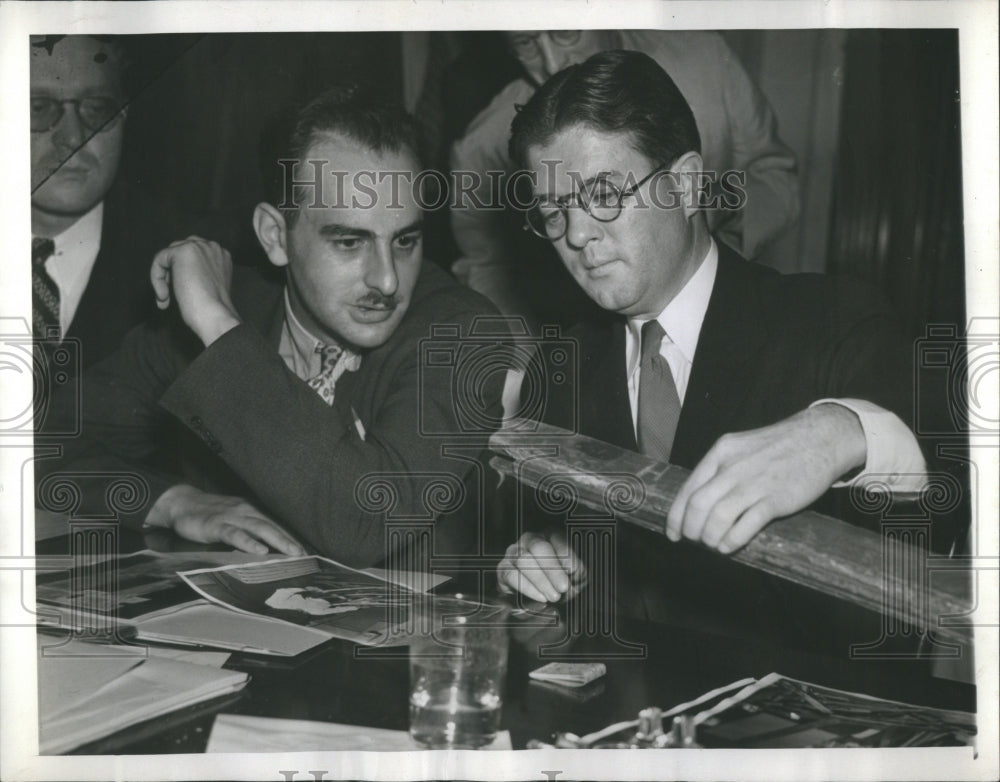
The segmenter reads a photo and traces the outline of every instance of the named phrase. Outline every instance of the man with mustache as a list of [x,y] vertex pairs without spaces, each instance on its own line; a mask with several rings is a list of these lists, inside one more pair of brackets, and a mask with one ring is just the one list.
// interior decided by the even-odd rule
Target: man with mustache
[[[78,366],[71,367],[72,373],[86,368],[116,349],[127,332],[155,310],[148,282],[149,259],[177,232],[161,205],[118,175],[126,122],[126,55],[120,44],[91,36],[32,36],[30,50],[30,133],[33,308],[33,331],[46,356],[66,339],[79,344]],[[44,435],[46,405],[36,405],[36,428]]]
[[[455,485],[473,472],[470,460],[445,457],[440,434],[462,434],[455,407],[463,404],[446,371],[423,372],[421,346],[437,325],[468,336],[475,318],[496,313],[485,299],[454,282],[432,263],[422,263],[422,212],[410,184],[418,170],[415,122],[401,110],[351,87],[323,94],[285,120],[264,160],[268,199],[255,207],[252,227],[278,279],[232,264],[226,250],[197,236],[171,244],[153,259],[152,280],[162,315],[129,335],[121,351],[84,378],[83,438],[68,444],[64,469],[139,473],[148,483],[150,495],[122,518],[123,522],[165,528],[196,542],[223,542],[245,551],[298,554],[308,547],[351,565],[369,565],[386,557],[385,517],[433,519],[416,475],[447,475]],[[474,390],[483,414],[499,421],[500,377],[488,377]],[[361,489],[370,476],[387,476],[397,504],[384,507]],[[86,502],[101,503],[105,486],[96,481],[84,487]]]

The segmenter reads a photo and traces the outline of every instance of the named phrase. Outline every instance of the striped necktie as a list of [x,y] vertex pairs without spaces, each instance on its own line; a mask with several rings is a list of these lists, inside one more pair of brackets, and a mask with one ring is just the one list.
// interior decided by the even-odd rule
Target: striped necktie
[[316,346],[316,352],[322,355],[321,366],[319,373],[307,381],[308,385],[315,390],[328,405],[332,405],[335,398],[335,386],[338,379],[346,371],[355,371],[360,367],[361,357],[352,351],[343,348],[335,344],[327,345],[321,344]]
[[637,424],[637,443],[642,453],[660,461],[668,462],[680,414],[681,406],[673,376],[668,363],[660,354],[660,346],[665,333],[658,321],[652,320],[644,324],[641,331],[641,350]]
[[33,291],[32,304],[33,329],[35,338],[58,342],[62,336],[60,326],[60,295],[58,287],[45,268],[45,262],[54,254],[54,242],[48,238],[38,237],[32,239],[32,287]]

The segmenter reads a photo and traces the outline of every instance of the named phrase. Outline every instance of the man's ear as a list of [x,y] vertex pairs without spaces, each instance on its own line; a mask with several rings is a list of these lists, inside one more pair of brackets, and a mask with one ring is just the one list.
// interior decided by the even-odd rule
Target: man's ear
[[287,225],[283,214],[271,204],[262,202],[255,207],[253,218],[253,226],[259,242],[272,264],[279,267],[288,265],[287,242]]
[[700,192],[704,178],[704,165],[700,154],[694,151],[689,151],[677,159],[672,167],[679,175],[679,183],[682,193],[685,218],[690,219],[694,214],[703,211],[701,207]]

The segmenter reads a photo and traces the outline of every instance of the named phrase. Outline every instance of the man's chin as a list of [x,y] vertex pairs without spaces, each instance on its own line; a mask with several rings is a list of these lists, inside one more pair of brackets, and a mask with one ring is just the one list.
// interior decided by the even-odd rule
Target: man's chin
[[606,310],[617,312],[621,312],[623,308],[628,306],[628,297],[624,296],[620,286],[609,280],[599,285],[591,284],[584,289],[588,296],[602,308]]
[[370,350],[378,347],[388,341],[398,327],[403,314],[402,308],[397,308],[390,316],[383,320],[379,320],[370,315],[376,322],[367,322],[356,319],[352,325],[351,334],[347,336],[349,341],[357,348],[364,350]]
[[86,214],[101,201],[103,194],[97,194],[86,188],[62,188],[56,197],[46,197],[45,185],[32,197],[32,207],[35,211],[61,218],[80,217]]

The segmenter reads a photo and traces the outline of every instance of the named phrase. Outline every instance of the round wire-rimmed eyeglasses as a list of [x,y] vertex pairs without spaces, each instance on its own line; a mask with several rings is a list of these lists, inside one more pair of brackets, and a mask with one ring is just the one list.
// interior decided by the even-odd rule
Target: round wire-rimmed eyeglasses
[[603,176],[599,176],[584,189],[558,199],[540,198],[526,212],[524,230],[529,230],[537,236],[554,242],[564,237],[568,229],[568,209],[572,206],[579,206],[592,218],[603,223],[608,223],[617,219],[622,212],[624,199],[635,194],[639,188],[659,173],[668,169],[670,164],[661,164],[634,184],[624,189],[619,188]]

